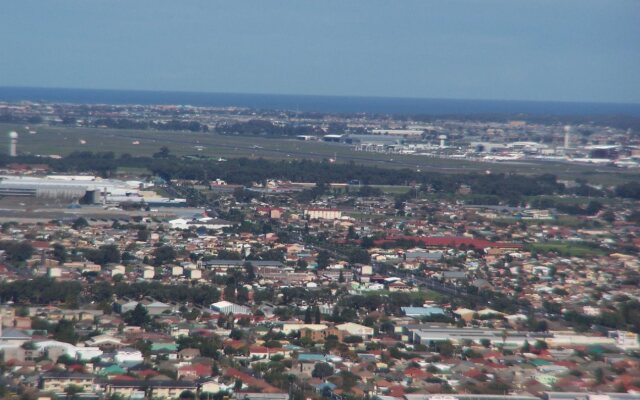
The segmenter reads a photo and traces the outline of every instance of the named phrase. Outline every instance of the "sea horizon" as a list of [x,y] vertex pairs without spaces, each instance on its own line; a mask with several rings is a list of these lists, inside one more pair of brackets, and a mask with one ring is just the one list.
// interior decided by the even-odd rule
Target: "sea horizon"
[[566,101],[512,100],[450,99],[442,98],[355,96],[242,93],[171,91],[60,88],[40,87],[0,86],[0,101],[15,102],[19,101],[86,104],[137,105],[165,105],[211,107],[234,107],[261,110],[281,110],[307,112],[347,114],[361,113],[370,114],[415,115],[443,116],[492,114],[497,115],[548,115],[569,116],[614,115],[640,117],[640,103],[582,102]]

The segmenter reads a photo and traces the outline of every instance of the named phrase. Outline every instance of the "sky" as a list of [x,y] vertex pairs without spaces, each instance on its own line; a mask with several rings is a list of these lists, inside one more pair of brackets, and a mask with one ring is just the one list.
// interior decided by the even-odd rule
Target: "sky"
[[209,0],[3,0],[0,9],[0,86],[16,86],[283,94],[375,96],[475,99],[538,100],[605,102],[640,102],[640,0]]

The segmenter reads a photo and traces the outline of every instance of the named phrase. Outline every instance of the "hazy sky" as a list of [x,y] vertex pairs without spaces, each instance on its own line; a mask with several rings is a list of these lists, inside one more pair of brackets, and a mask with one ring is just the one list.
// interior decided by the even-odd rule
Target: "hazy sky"
[[228,92],[491,99],[566,100],[620,102],[640,102],[640,0],[284,0],[37,0],[2,0],[0,7],[0,86],[28,86]]

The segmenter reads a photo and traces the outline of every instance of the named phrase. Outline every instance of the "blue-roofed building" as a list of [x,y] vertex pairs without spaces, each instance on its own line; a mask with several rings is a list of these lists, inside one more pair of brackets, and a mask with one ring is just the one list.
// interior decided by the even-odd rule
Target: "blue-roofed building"
[[401,307],[401,309],[406,316],[418,318],[426,317],[430,317],[436,315],[445,315],[444,309],[437,307]]
[[303,353],[298,355],[298,361],[301,362],[326,362],[326,356],[322,354],[308,353]]

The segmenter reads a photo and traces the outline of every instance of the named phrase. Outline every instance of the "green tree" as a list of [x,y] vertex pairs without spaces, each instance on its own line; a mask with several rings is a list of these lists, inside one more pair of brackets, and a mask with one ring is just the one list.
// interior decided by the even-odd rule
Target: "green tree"
[[317,268],[320,270],[326,269],[330,264],[330,257],[328,252],[324,250],[320,250],[317,256],[316,260],[317,264]]
[[56,340],[76,345],[79,337],[75,331],[74,324],[72,321],[62,319],[56,325],[53,330],[53,338]]
[[229,336],[230,338],[236,340],[242,340],[244,336],[244,334],[242,330],[233,328],[229,334]]
[[140,303],[138,303],[135,308],[131,311],[125,313],[124,318],[125,322],[130,325],[139,326],[145,326],[150,320],[148,312],[144,306]]
[[252,263],[250,262],[245,262],[244,264],[245,276],[245,280],[248,282],[253,282],[256,278],[255,269]]
[[164,245],[157,248],[154,253],[154,264],[157,266],[173,262],[175,260],[176,254],[174,248],[168,245]]
[[192,391],[186,390],[180,394],[179,399],[184,400],[195,400],[196,398],[196,396]]
[[615,222],[616,217],[614,212],[610,210],[606,210],[603,214],[602,212],[601,218],[605,221],[609,223],[611,223]]
[[542,340],[537,340],[534,345],[535,349],[539,351],[544,350],[548,349],[548,345],[546,341]]
[[601,385],[605,383],[606,382],[605,375],[603,368],[598,368],[594,370],[594,375],[596,382],[596,384]]
[[168,147],[164,146],[162,146],[159,151],[153,154],[153,158],[168,158],[170,155],[170,151]]
[[66,399],[73,399],[77,398],[77,394],[81,393],[84,391],[82,387],[78,385],[68,385],[65,389],[64,391],[66,395]]
[[311,308],[309,307],[307,307],[305,311],[304,318],[304,323],[306,324],[310,324],[312,323],[312,319]]
[[144,228],[140,229],[139,228],[137,235],[137,241],[144,242],[146,242],[149,238],[150,233],[148,229]]
[[630,222],[637,224],[640,224],[640,211],[636,210],[637,211],[632,211],[626,218],[627,221]]
[[53,246],[52,257],[60,263],[63,263],[67,261],[67,253],[66,249],[63,245],[58,243],[54,243]]
[[588,204],[586,208],[586,213],[589,215],[594,215],[598,213],[603,208],[603,204],[597,201],[593,200],[588,203]]
[[119,250],[116,245],[110,244],[112,245],[106,245],[100,246],[100,248],[96,250],[92,249],[83,249],[83,253],[87,259],[97,264],[104,265],[111,263],[119,263],[121,260],[121,255]]
[[34,249],[31,244],[27,241],[21,241],[21,242],[10,240],[5,241],[0,241],[0,250],[5,250],[5,255],[8,260],[13,263],[22,263],[31,258],[34,252]]
[[82,217],[78,217],[72,224],[72,228],[75,230],[80,230],[88,226],[90,226],[89,225],[88,221],[84,218]]
[[329,364],[324,362],[320,362],[320,363],[315,364],[314,368],[312,372],[312,377],[318,378],[320,379],[324,379],[334,374],[334,370],[332,366]]

